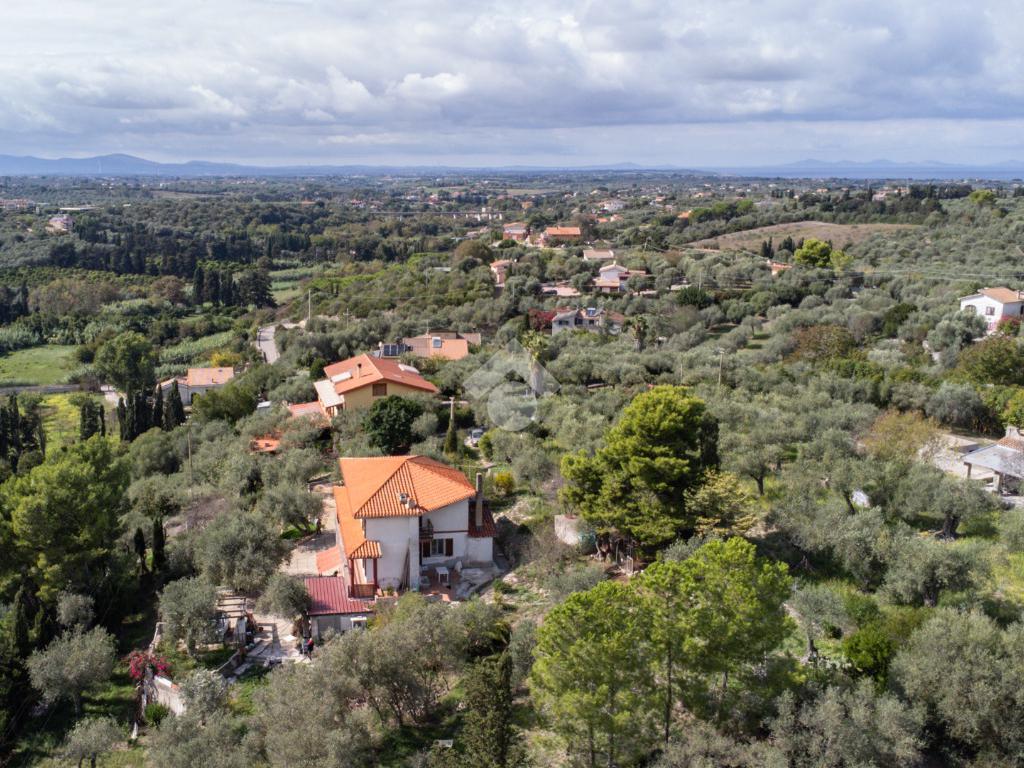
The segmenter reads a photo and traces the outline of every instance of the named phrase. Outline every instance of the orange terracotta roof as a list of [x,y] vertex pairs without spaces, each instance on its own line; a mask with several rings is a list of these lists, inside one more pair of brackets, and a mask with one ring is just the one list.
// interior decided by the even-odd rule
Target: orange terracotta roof
[[378,541],[366,539],[361,522],[354,517],[349,499],[348,489],[343,486],[335,486],[332,491],[335,500],[339,534],[341,538],[341,544],[347,557],[352,559],[381,558],[381,547]]
[[[359,389],[370,384],[382,381],[399,384],[437,394],[438,388],[420,375],[397,361],[372,357],[366,354],[362,354],[344,361],[334,363],[324,368],[324,374],[332,383],[337,394],[341,395],[347,392]],[[344,378],[339,378],[345,374],[349,375]]]
[[554,226],[546,228],[545,233],[546,237],[577,237],[581,235],[581,229],[577,226]]
[[994,288],[984,288],[978,293],[1002,303],[1008,303],[1024,301],[1024,295],[1015,290],[1004,287],[998,287]]
[[317,572],[322,575],[336,572],[340,570],[342,562],[342,557],[341,552],[338,546],[333,546],[328,549],[321,551],[316,554],[316,560]]
[[[430,458],[422,456],[374,457],[372,458],[341,458],[339,462],[345,489],[345,502],[355,519],[370,518],[416,516],[475,496],[475,488],[461,471]],[[402,493],[409,499],[408,507],[402,500]],[[339,503],[339,521],[343,506]]]
[[206,368],[189,368],[187,372],[186,383],[190,386],[215,386],[224,384],[231,380],[234,376],[234,370],[230,367],[208,367]]

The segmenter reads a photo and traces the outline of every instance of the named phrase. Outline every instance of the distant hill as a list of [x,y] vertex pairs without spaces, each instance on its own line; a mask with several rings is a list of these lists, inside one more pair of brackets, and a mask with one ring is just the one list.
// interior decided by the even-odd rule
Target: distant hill
[[813,159],[807,159],[788,164],[740,167],[720,167],[713,169],[721,174],[765,178],[858,179],[910,179],[923,180],[986,179],[997,180],[1024,179],[1024,162],[1010,161],[987,165],[952,164],[935,161],[919,163],[903,163],[882,159],[864,162],[846,161],[825,161]]
[[200,177],[238,176],[250,177],[271,176],[282,177],[348,175],[390,175],[436,173],[460,173],[517,172],[540,173],[609,171],[614,172],[641,172],[647,170],[669,171],[682,174],[708,175],[708,171],[700,171],[666,167],[653,169],[632,163],[567,167],[524,166],[486,167],[358,165],[312,165],[260,166],[208,161],[192,161],[181,163],[163,163],[125,154],[112,154],[92,157],[48,159],[31,156],[0,155],[0,176],[79,176],[102,177],[125,176]]
[[788,164],[775,165],[694,169],[670,165],[647,166],[629,162],[575,166],[532,166],[464,167],[435,165],[405,166],[357,164],[353,165],[303,165],[261,166],[209,161],[192,161],[181,163],[163,163],[125,154],[110,154],[95,157],[50,159],[31,156],[0,155],[0,176],[181,177],[261,177],[266,176],[289,177],[373,175],[395,175],[503,173],[666,173],[697,176],[722,175],[768,178],[857,179],[982,179],[1003,180],[1024,178],[1024,162],[1013,161],[983,166],[960,165],[937,162],[921,163],[900,163],[887,160],[876,160],[867,162],[804,160]]

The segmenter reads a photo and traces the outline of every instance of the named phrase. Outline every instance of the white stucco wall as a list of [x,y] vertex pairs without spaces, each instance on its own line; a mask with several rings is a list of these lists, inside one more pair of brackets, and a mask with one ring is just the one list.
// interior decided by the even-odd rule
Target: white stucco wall
[[330,631],[337,633],[342,633],[353,629],[352,620],[358,618],[366,620],[367,615],[324,615],[311,617],[310,621],[312,634],[317,641],[321,640],[322,636],[326,634]]
[[418,579],[418,517],[372,518],[365,520],[366,537],[381,542],[381,557],[378,561],[378,583],[381,588],[396,588],[400,586],[405,566],[406,554],[411,549],[410,575]]
[[479,538],[467,538],[467,550],[465,560],[465,564],[472,564],[491,563],[493,560],[493,538],[489,537],[483,537]]
[[[1005,304],[984,295],[962,299],[960,303],[961,310],[972,310],[985,319],[988,325],[989,330],[994,330],[999,321],[1005,317],[1021,317],[1023,304],[1019,302],[1013,302]],[[992,314],[988,314],[987,310],[991,310]]]

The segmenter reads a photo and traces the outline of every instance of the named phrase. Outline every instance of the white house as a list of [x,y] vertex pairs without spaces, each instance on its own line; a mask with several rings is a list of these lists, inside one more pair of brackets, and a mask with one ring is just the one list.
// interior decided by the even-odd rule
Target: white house
[[614,334],[620,331],[625,318],[620,313],[608,312],[602,308],[589,307],[584,309],[557,309],[551,321],[551,331],[553,335],[561,332],[579,330],[598,333],[603,331]]
[[995,331],[1000,321],[1006,318],[1021,318],[1024,307],[1024,292],[1003,287],[983,289],[976,294],[960,298],[960,311],[972,311],[985,318],[989,334]]
[[234,376],[234,369],[230,367],[210,367],[206,368],[189,368],[186,376],[166,380],[160,383],[165,399],[175,381],[177,382],[180,396],[183,403],[187,405],[192,403],[195,396],[205,394],[208,390],[220,388],[229,382]]
[[461,471],[425,456],[394,456],[365,458],[341,458],[339,462],[343,484],[334,488],[340,546],[335,557],[318,558],[318,570],[325,572],[334,564],[336,573],[347,581],[350,595],[356,598],[372,598],[384,590],[417,589],[424,580],[448,585],[463,566],[492,566],[495,523],[484,503],[481,475],[475,487]]

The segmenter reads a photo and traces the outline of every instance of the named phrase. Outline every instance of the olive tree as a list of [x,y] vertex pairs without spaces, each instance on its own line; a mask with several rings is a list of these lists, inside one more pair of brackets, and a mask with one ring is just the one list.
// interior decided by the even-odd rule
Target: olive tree
[[27,664],[32,685],[41,693],[44,701],[51,704],[62,699],[70,699],[77,714],[81,712],[82,694],[110,678],[115,660],[114,638],[102,628],[95,628],[87,632],[76,630],[65,634],[52,641],[45,649],[35,652],[29,657]]

